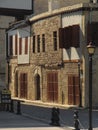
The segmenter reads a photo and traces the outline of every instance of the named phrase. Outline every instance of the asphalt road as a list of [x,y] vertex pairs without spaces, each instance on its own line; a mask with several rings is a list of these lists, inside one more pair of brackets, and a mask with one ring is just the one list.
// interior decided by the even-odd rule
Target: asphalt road
[[66,127],[67,128],[63,127],[53,127],[48,124],[41,121],[36,120],[26,117],[25,117],[22,115],[16,115],[18,114],[8,112],[0,111],[0,130],[61,130],[65,129],[66,130],[70,130],[70,129]]
[[[52,111],[51,111],[53,107],[46,107],[40,106],[42,105],[37,106],[31,103],[29,103],[23,102],[25,103],[21,103],[21,115],[16,115],[17,111],[16,103],[14,106],[14,113],[10,113],[11,114],[13,115],[14,114],[14,119],[12,115],[6,117],[4,121],[2,117],[4,117],[1,113],[0,120],[0,128],[16,128],[20,129],[21,128],[25,128],[29,127],[31,130],[33,127],[33,130],[37,128],[37,129],[41,129],[42,128],[44,130],[45,127],[45,130],[57,128],[54,130],[59,129],[63,129],[67,130],[70,129],[72,130],[74,126],[74,110],[76,110],[77,109],[79,113],[79,118],[80,128],[84,130],[89,128],[89,114],[88,109],[80,108],[63,108],[59,108],[60,112],[59,115],[60,121],[59,121],[61,126],[59,127],[54,127],[50,126],[51,118]],[[95,111],[93,108],[92,117],[92,123],[93,129],[94,129],[98,130],[98,112],[97,108]],[[4,124],[4,122],[9,122],[9,124]],[[9,118],[10,117],[10,120]]]

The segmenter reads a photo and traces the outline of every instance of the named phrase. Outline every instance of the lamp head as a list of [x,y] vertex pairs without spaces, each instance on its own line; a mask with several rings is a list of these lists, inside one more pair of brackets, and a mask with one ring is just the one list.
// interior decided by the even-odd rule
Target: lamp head
[[87,46],[87,48],[89,55],[93,55],[95,51],[95,46],[91,41]]

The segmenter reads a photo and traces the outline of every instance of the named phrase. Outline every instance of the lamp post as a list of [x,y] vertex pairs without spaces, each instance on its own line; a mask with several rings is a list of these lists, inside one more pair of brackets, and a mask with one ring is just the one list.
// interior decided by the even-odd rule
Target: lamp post
[[92,130],[92,55],[93,55],[95,51],[95,47],[92,43],[91,41],[87,47],[87,48],[89,55],[89,130]]
[[80,80],[81,76],[80,69],[80,64],[81,64],[79,60],[78,65],[78,69],[79,81],[79,107],[82,107],[82,101],[81,88],[81,84]]

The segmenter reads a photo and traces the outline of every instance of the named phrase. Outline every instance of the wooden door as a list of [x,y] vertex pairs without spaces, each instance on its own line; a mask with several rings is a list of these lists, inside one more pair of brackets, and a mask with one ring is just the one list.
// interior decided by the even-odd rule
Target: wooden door
[[58,100],[58,74],[55,72],[51,72],[47,74],[47,100],[50,102],[57,102]]
[[27,74],[26,73],[22,73],[21,75],[20,73],[20,98],[27,98]]
[[69,75],[68,78],[68,104],[71,105],[79,105],[79,101],[80,103],[79,98],[80,100],[79,95],[80,97],[79,92],[79,77],[74,75]]

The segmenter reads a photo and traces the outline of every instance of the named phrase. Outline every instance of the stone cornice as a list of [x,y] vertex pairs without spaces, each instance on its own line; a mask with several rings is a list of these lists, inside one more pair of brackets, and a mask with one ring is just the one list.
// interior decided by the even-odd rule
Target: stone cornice
[[67,13],[74,12],[82,10],[86,10],[90,11],[91,7],[93,11],[94,10],[98,10],[98,4],[88,3],[80,3],[82,4],[78,4],[71,6],[69,6],[54,10],[44,13],[34,16],[31,16],[31,18],[29,18],[29,22],[31,22],[31,23],[36,21],[42,19],[56,15],[62,14],[63,13]]

